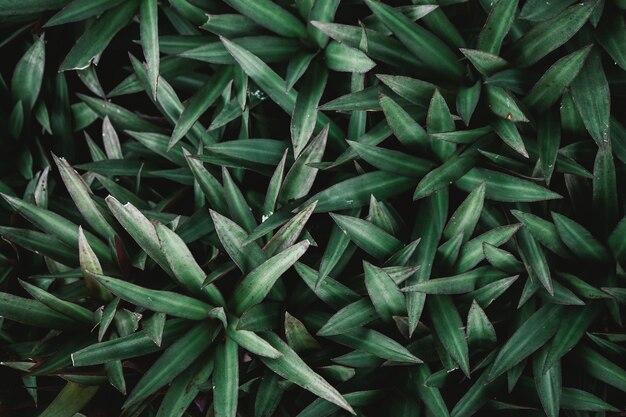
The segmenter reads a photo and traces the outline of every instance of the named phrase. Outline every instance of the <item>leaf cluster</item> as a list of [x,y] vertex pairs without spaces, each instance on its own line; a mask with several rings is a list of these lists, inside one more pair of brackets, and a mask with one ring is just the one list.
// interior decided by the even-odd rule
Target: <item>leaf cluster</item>
[[626,75],[626,2],[619,0],[418,0],[399,2],[369,0],[0,0],[0,45],[6,61],[0,70],[0,237],[0,414],[27,416],[119,415],[140,417],[435,416],[509,415],[593,417],[621,415],[626,382],[623,310],[626,299],[626,216],[622,178],[626,170],[625,85]]

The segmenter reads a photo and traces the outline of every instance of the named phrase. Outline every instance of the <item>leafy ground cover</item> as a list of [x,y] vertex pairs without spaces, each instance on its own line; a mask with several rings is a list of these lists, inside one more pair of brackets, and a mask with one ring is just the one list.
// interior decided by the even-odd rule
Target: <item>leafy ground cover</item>
[[624,415],[626,387],[626,335],[622,326],[626,289],[626,226],[623,176],[626,172],[625,86],[626,82],[626,31],[623,0],[470,0],[293,0],[0,0],[0,193],[0,416],[123,416],[310,417],[330,416],[457,417],[501,415],[595,417]]

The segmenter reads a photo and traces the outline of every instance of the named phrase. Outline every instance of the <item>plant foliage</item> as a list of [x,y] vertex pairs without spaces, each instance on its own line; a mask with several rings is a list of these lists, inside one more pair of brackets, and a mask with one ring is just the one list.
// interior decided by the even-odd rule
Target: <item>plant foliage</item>
[[0,415],[73,417],[79,415],[262,417],[346,416],[459,417],[498,415],[597,417],[623,414],[626,388],[626,337],[622,325],[626,291],[626,212],[623,177],[626,172],[626,29],[624,0],[404,0],[0,0],[0,129],[2,151],[0,159]]

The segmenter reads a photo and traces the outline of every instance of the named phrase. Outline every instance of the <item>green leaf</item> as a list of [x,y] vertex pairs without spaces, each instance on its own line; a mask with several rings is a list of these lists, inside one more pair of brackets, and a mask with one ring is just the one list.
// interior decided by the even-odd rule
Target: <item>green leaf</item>
[[[287,145],[282,141],[270,139],[240,139],[207,145],[205,148],[208,152],[233,159],[237,162],[249,162],[258,164],[273,165],[279,162]],[[207,156],[199,155],[198,159],[207,159]]]
[[291,120],[291,134],[294,156],[297,158],[306,146],[314,132],[318,116],[317,108],[325,88],[328,75],[327,71],[319,63],[313,63],[308,70],[303,80],[301,89],[297,96]]
[[602,64],[600,54],[598,50],[591,50],[588,55],[587,59],[582,68],[572,82],[571,90],[574,101],[580,113],[580,116],[587,130],[599,147],[605,147],[609,145],[610,139],[609,125],[610,121],[610,94],[608,82],[605,75]]
[[493,282],[482,287],[467,294],[464,298],[468,303],[474,300],[483,308],[487,307],[504,293],[517,279],[520,275],[516,275],[511,277],[506,278]]
[[396,35],[402,44],[421,60],[432,70],[437,72],[446,77],[454,79],[461,78],[463,73],[462,68],[458,62],[457,58],[449,47],[433,34],[419,26],[406,17],[400,12],[390,6],[371,0],[365,2],[372,11],[383,23],[392,32]]
[[51,17],[43,27],[50,27],[57,26],[73,22],[77,22],[95,16],[99,15],[103,12],[116,6],[122,3],[123,0],[75,0],[70,2],[66,1],[61,3],[67,4],[63,9]]
[[484,259],[483,245],[486,243],[497,247],[502,245],[511,239],[520,228],[522,224],[513,224],[492,229],[482,234],[467,242],[462,248],[455,267],[456,272],[464,272],[472,268],[477,264]]
[[493,388],[493,384],[487,384],[487,372],[483,372],[481,375],[472,385],[458,401],[453,408],[450,415],[454,417],[469,417],[473,415],[482,408],[489,398],[489,395]]
[[478,49],[495,55],[499,54],[501,45],[505,37],[513,25],[517,12],[518,0],[499,0],[494,4],[489,13],[489,15],[483,28],[480,33],[478,40]]
[[76,414],[87,405],[96,394],[100,387],[98,386],[87,386],[72,382],[68,382],[54,399],[39,416],[42,417],[54,417],[71,416]]
[[10,320],[19,322],[31,326],[55,329],[71,329],[76,327],[76,321],[73,319],[52,309],[40,302],[25,298],[15,296],[11,294],[2,292],[0,295],[0,315],[5,318]]
[[211,343],[215,336],[216,332],[212,326],[205,322],[197,325],[182,336],[168,348],[164,352],[152,365],[141,378],[129,395],[124,403],[123,408],[127,409],[133,405],[138,403],[169,383],[195,361],[207,348]]
[[91,109],[101,117],[103,118],[108,115],[113,125],[120,129],[142,132],[149,132],[162,133],[163,129],[153,124],[142,119],[134,113],[118,105],[112,103],[108,101],[86,96],[81,94],[76,95]]
[[43,289],[22,280],[19,281],[21,285],[32,297],[48,307],[83,324],[89,325],[93,324],[93,313],[89,310],[79,305],[62,299],[48,292]]
[[373,195],[379,200],[383,200],[401,193],[409,189],[415,185],[415,181],[409,178],[395,175],[381,171],[375,171],[341,181],[319,192],[307,200],[304,204],[307,205],[314,201],[318,201],[315,212],[326,212],[344,210],[344,209],[361,207],[369,203],[370,196]]
[[323,110],[344,112],[363,111],[372,111],[379,110],[380,106],[378,99],[379,95],[385,92],[384,88],[377,86],[371,86],[373,87],[362,88],[334,99],[319,106],[319,109]]
[[143,52],[146,62],[148,79],[153,99],[157,99],[157,86],[159,75],[159,66],[160,60],[159,53],[158,30],[158,4],[156,0],[140,0],[140,35]]
[[417,391],[416,393],[419,399],[424,402],[429,412],[436,417],[444,417],[449,416],[449,412],[441,394],[439,389],[426,386],[425,382],[429,377],[431,375],[427,365],[418,366],[412,373],[411,379],[416,381],[415,388],[411,387],[413,392]]
[[235,263],[244,273],[248,273],[261,264],[266,261],[267,257],[256,243],[252,242],[245,244],[248,234],[241,227],[231,220],[212,210],[210,212],[219,239],[226,252]]
[[442,268],[445,268],[445,270],[449,270],[454,264],[458,258],[459,253],[461,247],[463,243],[463,235],[459,233],[455,236],[447,241],[443,244],[437,249],[438,257],[438,261]]
[[193,175],[205,197],[208,202],[210,207],[219,212],[224,213],[228,213],[228,207],[224,195],[223,187],[217,179],[206,169],[204,167],[202,162],[195,158],[183,147],[183,153],[190,169]]
[[284,342],[277,336],[272,333],[267,333],[265,336],[269,343],[283,355],[279,358],[275,359],[265,358],[261,358],[264,364],[274,372],[287,380],[340,407],[354,414],[354,412],[349,404],[336,389],[333,388],[329,383],[316,373]]
[[583,308],[569,308],[570,314],[565,315],[562,322],[546,352],[542,366],[545,371],[554,365],[566,354],[579,343],[580,340],[599,313],[599,305],[594,302]]
[[547,259],[543,251],[536,241],[533,235],[526,228],[522,228],[519,232],[517,242],[518,243],[520,256],[531,279],[539,281],[550,295],[553,295],[553,286],[550,269],[548,265]]
[[[36,206],[14,197],[3,194],[2,196],[11,206],[11,207],[37,227],[46,232],[56,237],[63,242],[73,248],[78,249],[78,226],[65,218],[51,211],[42,209]],[[109,261],[111,260],[111,254],[107,246],[92,234],[87,231],[85,234],[91,246],[99,258]]]
[[83,227],[79,227],[78,237],[79,255],[79,259],[80,267],[87,290],[90,295],[100,298],[106,301],[110,299],[111,297],[110,293],[91,277],[90,273],[102,274],[103,271],[99,261],[96,255],[91,248],[82,228]]
[[533,314],[516,330],[499,351],[489,371],[489,380],[493,380],[519,363],[544,345],[554,334],[559,328],[563,315],[562,307],[557,305],[548,304],[539,309]]
[[486,181],[486,188],[485,197],[490,200],[504,202],[528,202],[558,199],[563,197],[558,194],[527,180],[522,179],[503,173],[482,168],[474,168],[454,183],[461,189],[468,192],[479,186],[481,182]]
[[569,86],[579,73],[583,66],[588,56],[592,46],[589,45],[561,58],[552,65],[542,76],[532,88],[524,97],[523,102],[527,107],[540,113],[546,110],[558,101],[565,89]]
[[592,236],[590,232],[581,225],[565,216],[552,211],[552,217],[556,228],[560,237],[567,247],[578,257],[591,262],[603,262],[607,260],[607,251],[601,243]]
[[220,306],[225,305],[225,301],[219,290],[212,284],[203,287],[204,280],[206,275],[198,264],[185,243],[177,234],[162,224],[158,223],[155,227],[160,249],[164,255],[173,274],[177,281],[185,288],[195,294],[200,294],[208,299],[213,305]]
[[391,234],[398,233],[399,231],[399,223],[386,204],[379,202],[372,196],[370,202],[368,215],[366,219]]
[[608,238],[607,243],[612,253],[618,261],[618,262],[622,263],[626,262],[626,219],[622,218]]
[[422,62],[412,54],[399,42],[380,32],[363,28],[358,26],[354,26],[332,23],[327,23],[311,20],[312,25],[331,38],[350,47],[360,49],[362,36],[364,31],[367,39],[367,55],[372,59],[381,61],[396,67],[419,67]]
[[278,252],[285,250],[288,247],[294,244],[303,231],[306,224],[313,212],[317,203],[315,202],[303,209],[290,220],[281,227],[263,249],[267,256],[272,256]]
[[341,334],[353,329],[360,327],[369,323],[378,317],[378,313],[371,301],[365,298],[350,304],[341,309],[330,318],[320,329],[317,334],[321,336],[329,336]]
[[88,223],[103,237],[108,240],[113,240],[116,234],[92,199],[92,192],[83,179],[70,165],[64,158],[59,158],[53,154],[53,158],[66,188],[79,211]]
[[374,307],[379,316],[387,323],[391,323],[394,316],[400,316],[406,314],[406,309],[404,296],[399,290],[396,284],[384,270],[364,261],[363,266],[365,274],[365,283],[367,291]]
[[211,105],[219,98],[227,84],[231,79],[231,72],[229,66],[216,72],[196,93],[188,102],[177,121],[168,145],[168,150],[173,148],[175,144],[187,134],[187,133],[198,120],[202,114],[206,112]]
[[468,313],[467,324],[467,332],[468,344],[470,348],[488,348],[496,344],[497,338],[495,330],[484,311],[474,299]]
[[307,38],[307,32],[305,27],[300,20],[275,3],[269,0],[226,0],[226,3],[261,26],[273,32],[285,37]]
[[616,170],[613,154],[609,147],[600,147],[597,152],[594,164],[593,195],[592,206],[595,220],[594,224],[603,238],[612,232],[618,220],[618,204],[617,193]]
[[483,251],[485,258],[491,265],[500,270],[511,274],[518,273],[523,270],[523,265],[518,261],[514,255],[488,243],[483,243]]
[[428,294],[440,295],[463,294],[474,290],[480,281],[481,284],[488,282],[494,281],[505,276],[503,272],[487,267],[479,267],[473,270],[452,276],[432,279],[404,287],[401,291],[410,292],[416,291]]
[[103,117],[102,130],[102,135],[104,148],[108,159],[123,159],[123,156],[120,143],[119,138],[108,116]]
[[238,345],[229,338],[225,338],[223,342],[218,344],[215,351],[215,367],[213,375],[214,403],[214,412],[216,417],[236,417],[238,398],[239,376]]
[[481,92],[481,82],[476,82],[475,84],[469,87],[463,87],[458,90],[456,101],[456,108],[457,112],[465,124],[467,126],[468,126],[479,101]]
[[237,44],[222,37],[221,40],[228,51],[239,64],[249,77],[253,79],[268,96],[287,113],[291,114],[295,107],[297,93],[293,90],[286,92],[284,87],[286,82],[260,59],[248,51]]
[[262,338],[251,331],[240,329],[236,329],[238,321],[232,319],[227,330],[227,335],[240,346],[250,352],[263,357],[273,358],[277,358],[281,356],[281,354]]
[[156,312],[160,312],[165,313],[171,316],[185,318],[191,320],[203,320],[207,318],[213,306],[207,304],[191,297],[169,291],[158,290],[154,290],[146,288],[118,279],[99,274],[91,274],[92,278],[96,280],[115,295],[129,302]]
[[[144,355],[161,350],[161,347],[155,344],[151,338],[143,332],[137,332],[126,336],[91,345],[72,353],[72,363],[76,366],[86,366],[105,363],[110,361],[121,360]],[[189,329],[188,322],[178,319],[166,321],[161,346],[168,346],[178,339]]]
[[2,4],[0,8],[0,16],[7,18],[13,18],[40,12],[59,8],[65,6],[70,0],[35,0],[17,1],[13,0]]
[[200,384],[207,380],[210,376],[214,368],[214,361],[201,357],[196,362],[190,366],[173,380],[162,401],[158,410],[157,417],[177,416],[183,415],[185,411],[193,401],[198,394]]
[[290,59],[287,70],[286,77],[286,89],[287,91],[291,90],[294,86],[306,72],[309,68],[312,61],[317,55],[317,53],[311,53],[302,51],[297,53]]
[[539,146],[539,156],[546,183],[549,184],[556,162],[561,139],[560,122],[558,115],[555,111],[552,111],[547,113],[540,118],[538,124],[538,129],[537,138]]
[[[428,109],[427,120],[427,129],[429,134],[447,132],[455,130],[455,125],[453,117],[445,100],[437,88],[433,95]],[[442,141],[431,141],[431,148],[440,160],[447,162],[446,159],[450,157],[453,154],[456,147],[453,143]]]
[[296,263],[294,268],[310,289],[323,301],[337,310],[359,299],[358,294],[339,282],[327,276],[323,281],[318,281],[318,272],[301,263]]
[[463,234],[463,240],[466,241],[471,237],[478,221],[483,208],[486,188],[486,183],[483,182],[467,196],[450,218],[442,234],[447,240],[459,234]]
[[616,299],[619,303],[626,304],[626,292],[624,288],[623,288],[602,287],[602,290],[607,293],[612,297]]
[[458,364],[465,375],[469,377],[469,358],[468,347],[463,330],[463,325],[460,317],[455,305],[450,297],[443,295],[428,296],[427,303],[428,309],[433,326],[437,336],[440,340],[446,350],[454,360]]
[[[119,303],[120,299],[116,297],[111,300],[107,305],[102,308],[101,318],[98,319],[97,314],[95,318],[99,321],[98,326],[98,342],[101,342],[103,339],[115,317]],[[98,282],[92,279],[92,281],[100,285]]]
[[321,347],[315,339],[308,331],[302,322],[287,312],[285,312],[285,318],[284,323],[285,335],[289,346],[297,352],[315,349],[320,349]]
[[[238,45],[252,54],[256,56],[266,63],[287,61],[297,50],[300,43],[294,39],[286,39],[281,37],[273,36],[260,35],[258,36],[248,36],[237,39]],[[189,63],[188,59],[217,64],[234,64],[237,62],[225,47],[221,41],[207,42],[205,40],[201,45],[181,52],[180,57],[188,58],[183,61]]]
[[[337,264],[348,248],[351,241],[348,235],[335,223],[332,228],[329,238],[320,262],[319,271],[319,276],[315,285],[317,288],[324,280]],[[353,209],[348,214],[359,216],[360,209]]]
[[499,118],[492,122],[491,126],[504,143],[509,146],[518,153],[527,158],[530,157],[529,156],[522,138],[515,123],[506,119]]
[[[420,208],[416,220],[414,236],[420,236],[420,250],[415,252],[415,256],[411,260],[415,264],[420,265],[420,269],[415,274],[415,275],[407,280],[407,285],[411,285],[426,281],[430,279],[436,253],[442,233],[444,217],[447,215],[447,210],[440,210],[442,200],[447,201],[448,195],[447,190],[442,190],[427,198]],[[408,294],[406,299],[407,303],[409,330],[409,335],[412,335],[416,328],[424,307],[425,295],[417,293]]]
[[618,65],[623,69],[626,69],[626,52],[624,48],[624,41],[626,41],[626,26],[623,20],[619,18],[619,13],[604,13],[602,17],[602,24],[597,25],[597,39],[604,49],[614,61]]
[[461,52],[479,72],[485,76],[489,76],[497,73],[509,67],[509,63],[504,59],[488,52],[473,49],[461,48]]
[[534,355],[532,363],[533,367],[534,380],[539,398],[545,412],[548,417],[556,417],[559,415],[562,387],[561,364],[557,362],[548,368],[544,368],[544,361],[546,357],[547,350],[543,349]]
[[363,52],[357,49],[335,41],[331,41],[324,50],[327,67],[331,70],[340,72],[361,73],[365,73],[371,70],[376,64]]
[[376,331],[360,327],[352,330],[345,331],[341,334],[326,337],[333,341],[359,351],[367,352],[380,358],[399,363],[406,364],[412,364],[421,363],[422,361],[414,355],[406,348],[394,340]]
[[403,152],[367,145],[352,141],[347,141],[351,148],[355,150],[359,156],[361,158],[380,170],[409,177],[422,177],[428,174],[432,169],[436,167],[436,164],[428,160],[413,156]]
[[338,226],[343,230],[354,243],[365,251],[378,259],[383,259],[387,258],[402,247],[402,242],[378,227],[367,221],[354,217],[331,213],[331,216]]
[[59,71],[63,71],[87,68],[96,57],[99,54],[106,48],[113,38],[132,18],[137,10],[138,0],[130,0],[121,4],[113,9],[106,11],[94,24],[87,28],[72,48],[60,66]]
[[520,108],[515,97],[504,89],[500,87],[490,85],[486,85],[486,90],[487,100],[491,111],[498,116],[512,122],[528,122],[528,120]]
[[241,314],[253,306],[259,303],[265,298],[281,275],[295,263],[306,251],[310,244],[307,239],[288,248],[269,259],[246,275],[239,285],[236,288],[232,297],[232,304],[237,315]]
[[271,417],[274,413],[283,395],[284,389],[279,385],[280,377],[269,370],[265,370],[261,379],[255,400],[254,409],[254,417]]
[[118,200],[111,196],[107,196],[106,202],[111,212],[118,221],[140,247],[162,268],[167,272],[171,274],[171,269],[165,256],[161,249],[160,243],[154,225],[135,207],[129,203],[122,205]]
[[460,179],[473,168],[476,162],[476,154],[472,152],[462,154],[458,153],[448,158],[443,164],[429,172],[419,183],[413,195],[413,199],[417,200],[428,196],[447,186],[451,183]]
[[554,224],[535,215],[517,210],[511,210],[511,212],[529,231],[534,239],[538,241],[544,246],[561,257],[570,258],[571,254],[569,250],[562,241]]
[[268,185],[263,205],[263,217],[268,218],[275,212],[278,198],[283,182],[285,166],[287,157],[288,150],[286,148],[282,158],[276,167]]
[[254,21],[247,17],[239,14],[207,14],[207,19],[201,27],[203,29],[218,35],[229,37],[238,37],[257,34],[262,30],[261,26],[257,25]]
[[483,137],[487,136],[492,132],[492,128],[489,126],[479,128],[459,131],[438,133],[430,133],[429,135],[433,138],[438,140],[442,140],[458,144],[471,144],[475,142],[479,139]]
[[577,349],[575,357],[579,365],[583,371],[592,377],[616,388],[623,392],[626,392],[626,371],[617,365],[595,351],[583,345]]
[[157,346],[161,346],[166,318],[165,313],[154,313],[151,317],[143,321],[142,325],[143,329],[146,334]]
[[243,194],[230,175],[228,171],[225,167],[222,167],[222,175],[224,187],[224,193],[231,217],[250,234],[257,226],[256,221],[248,204]]
[[[150,91],[150,86],[145,66],[137,59],[133,55],[129,55],[133,69],[142,85],[144,89],[158,109],[166,118],[173,125],[179,118],[184,109],[183,105],[175,90],[165,79],[161,78],[157,86],[157,95],[156,100],[152,98]],[[201,142],[211,142],[211,138],[200,123],[195,123],[188,134],[192,138],[194,143]]]
[[542,0],[529,0],[523,6],[519,16],[520,19],[532,21],[543,21],[551,18],[562,12],[567,7],[576,1],[574,0],[562,0],[552,1],[548,3]]
[[591,15],[598,2],[596,1],[588,1],[590,2],[579,3],[572,6],[550,19],[536,25],[531,29],[521,38],[515,42],[509,50],[508,55],[512,57],[514,63],[521,67],[527,67],[533,65],[545,56],[568,41],[575,33],[577,33]]
[[326,47],[328,40],[327,36],[312,24],[313,21],[324,22],[328,22],[332,21],[341,0],[330,0],[323,2],[315,2],[314,1],[309,13],[303,15],[308,22],[307,29],[310,38],[312,38],[319,47],[322,48]]
[[312,164],[321,161],[325,151],[326,147],[328,132],[328,125],[316,137],[311,140],[307,147],[303,150],[290,169],[285,178],[280,193],[280,200],[287,201],[300,198],[306,196],[309,192],[313,185],[319,169],[309,166]]
[[33,108],[38,97],[41,88],[45,63],[45,51],[44,36],[35,39],[33,44],[20,59],[15,66],[11,83],[12,95],[15,102],[21,102],[26,112],[29,113]]
[[384,84],[401,97],[416,105],[427,108],[437,86],[431,83],[424,81],[404,76],[377,74],[376,77]]
[[604,411],[616,412],[619,410],[612,406],[593,394],[587,392],[576,388],[563,387],[561,395],[561,408],[566,409],[575,410],[603,412]]
[[385,115],[385,117],[393,133],[402,144],[410,148],[425,148],[428,143],[428,137],[425,130],[410,116],[408,112],[399,105],[390,97],[382,95],[379,100],[380,105]]
[[[409,6],[400,6],[395,8],[413,21],[416,21],[426,16],[435,11],[439,7],[436,5],[414,5]],[[384,32],[391,34],[376,15],[371,15],[362,20],[365,26],[379,32]]]

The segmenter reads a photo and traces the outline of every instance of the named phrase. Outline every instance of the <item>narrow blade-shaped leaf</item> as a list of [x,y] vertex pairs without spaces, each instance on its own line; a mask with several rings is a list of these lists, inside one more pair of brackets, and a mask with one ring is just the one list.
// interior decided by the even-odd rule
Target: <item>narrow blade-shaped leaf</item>
[[248,274],[237,287],[234,292],[232,298],[232,303],[237,314],[241,314],[264,299],[281,275],[295,263],[307,250],[310,244],[309,240],[305,240],[290,247],[269,259]]

